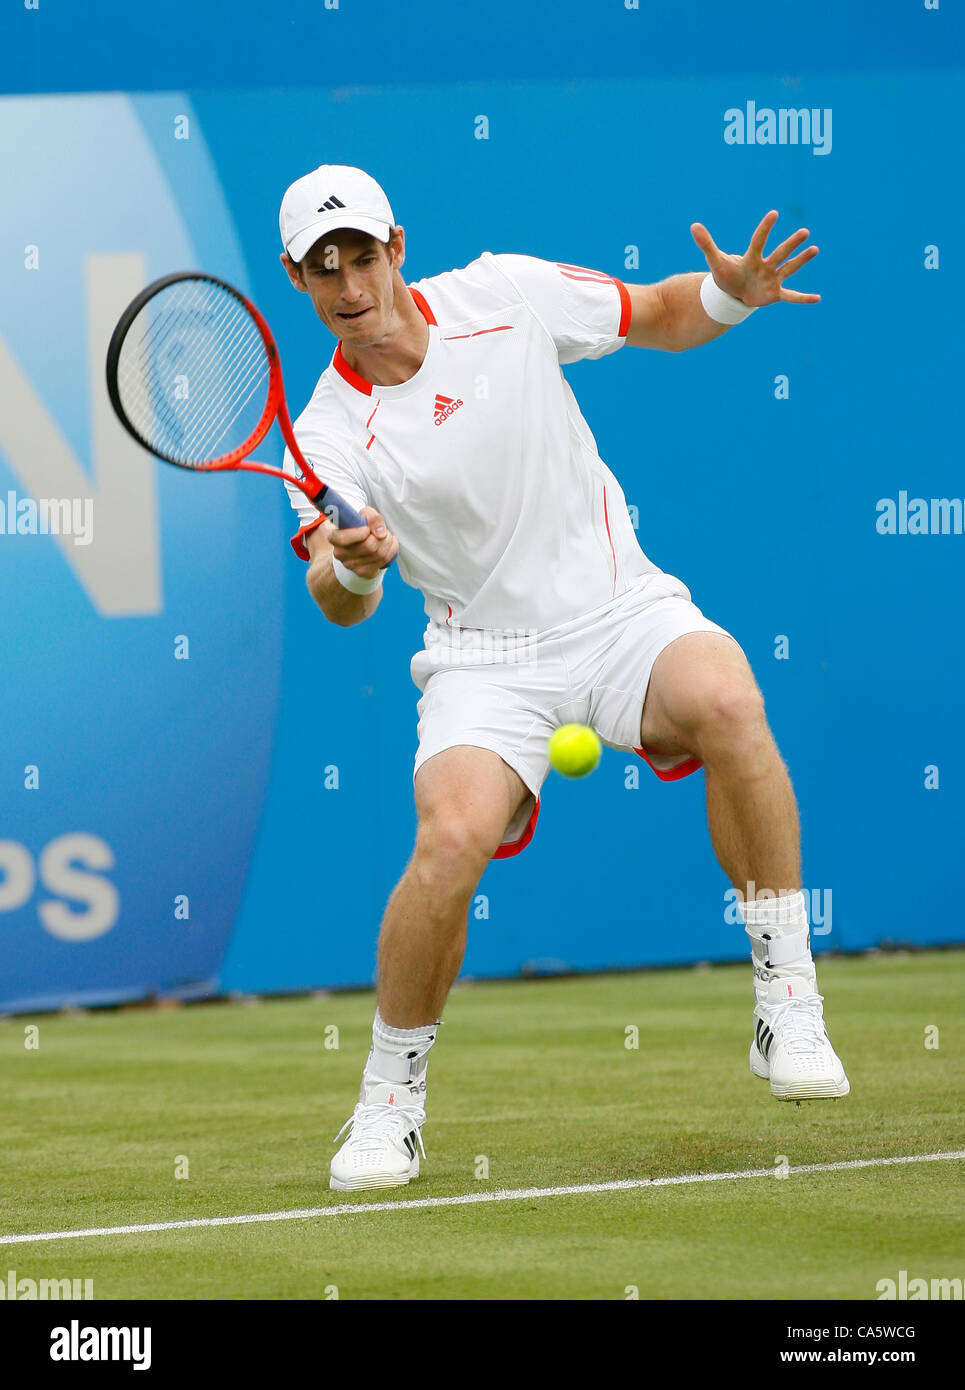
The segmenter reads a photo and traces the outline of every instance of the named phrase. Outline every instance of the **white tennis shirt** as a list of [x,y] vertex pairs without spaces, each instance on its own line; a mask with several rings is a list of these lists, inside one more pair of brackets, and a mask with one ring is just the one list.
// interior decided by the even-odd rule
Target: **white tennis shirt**
[[[403,580],[423,592],[429,622],[469,629],[540,632],[592,611],[628,589],[640,576],[659,571],[638,545],[621,487],[598,453],[594,438],[560,369],[562,364],[605,355],[623,346],[630,319],[630,299],[624,284],[604,273],[522,255],[485,253],[466,267],[420,280],[408,288],[429,325],[428,351],[416,375],[400,385],[383,386],[366,382],[344,362],[339,346],[293,430],[312,469],[356,508],[374,506],[400,541],[397,566]],[[291,545],[307,561],[304,536],[321,518],[299,488],[286,484],[301,525]],[[285,470],[295,473],[294,460],[286,450]]]

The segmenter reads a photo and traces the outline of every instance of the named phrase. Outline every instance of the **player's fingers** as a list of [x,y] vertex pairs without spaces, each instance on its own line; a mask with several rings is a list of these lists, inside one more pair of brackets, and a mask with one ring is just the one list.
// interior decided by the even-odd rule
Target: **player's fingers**
[[372,533],[381,538],[388,534],[388,529],[384,520],[380,513],[375,509],[371,507],[363,507],[360,513],[369,523]]
[[808,229],[802,228],[790,236],[771,252],[766,259],[769,264],[779,265],[789,253],[806,240],[809,235]]
[[782,289],[780,296],[781,301],[801,303],[816,303],[821,301],[821,295],[804,293],[785,289]]
[[375,551],[362,557],[354,554],[346,560],[341,556],[335,555],[361,578],[374,578],[391,564],[400,549],[398,539],[390,533]]
[[369,558],[374,559],[380,567],[387,567],[394,558],[399,549],[399,541],[392,533],[387,532],[385,537],[379,542]]
[[818,254],[819,247],[813,246],[803,251],[798,255],[792,258],[779,268],[778,275],[781,280],[792,274],[804,264]]
[[369,534],[366,539],[349,546],[333,545],[333,554],[342,562],[348,564],[358,561],[368,562],[379,553],[380,542]]
[[708,230],[704,225],[698,222],[693,222],[690,229],[695,242],[708,258],[721,255]]
[[370,531],[361,540],[349,545],[341,545],[336,541],[332,541],[333,553],[339,561],[354,567],[361,563],[367,566],[376,561],[376,568],[387,567],[398,552],[399,546],[398,538],[386,530],[385,535],[379,539]]
[[353,528],[334,528],[329,532],[328,539],[332,545],[344,548],[351,546],[363,540],[371,534],[370,528],[366,526]]
[[779,215],[776,210],[771,210],[764,216],[752,235],[748,248],[748,253],[761,254],[767,238]]

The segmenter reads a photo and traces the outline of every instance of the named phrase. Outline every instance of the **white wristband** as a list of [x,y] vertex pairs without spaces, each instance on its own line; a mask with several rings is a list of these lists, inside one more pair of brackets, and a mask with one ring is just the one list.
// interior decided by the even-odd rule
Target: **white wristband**
[[356,594],[365,594],[372,593],[382,585],[385,571],[380,571],[375,577],[370,579],[359,576],[349,569],[333,556],[332,561],[334,573],[339,583],[347,590]]
[[747,306],[742,301],[727,293],[718,286],[712,274],[708,272],[700,285],[700,298],[704,309],[708,316],[719,323],[731,325],[741,322],[753,312],[757,306]]

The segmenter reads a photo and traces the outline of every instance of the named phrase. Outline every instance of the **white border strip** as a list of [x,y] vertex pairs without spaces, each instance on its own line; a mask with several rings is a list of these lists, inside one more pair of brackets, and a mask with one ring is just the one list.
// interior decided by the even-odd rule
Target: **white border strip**
[[366,1203],[362,1204],[336,1203],[323,1207],[266,1213],[26,1234],[0,1235],[0,1245],[156,1232],[170,1230],[217,1227],[420,1209],[426,1209],[551,1197],[584,1195],[755,1178],[774,1177],[776,1173],[807,1174],[943,1161],[965,1160],[965,1150],[916,1155],[887,1157],[794,1166],[784,1169],[770,1167],[751,1170],[684,1175],[543,1188],[503,1189],[454,1196]]

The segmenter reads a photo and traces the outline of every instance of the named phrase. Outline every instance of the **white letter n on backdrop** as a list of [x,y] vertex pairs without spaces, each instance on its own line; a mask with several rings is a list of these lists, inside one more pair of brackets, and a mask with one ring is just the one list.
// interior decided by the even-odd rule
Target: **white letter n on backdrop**
[[130,439],[115,418],[105,388],[105,359],[110,336],[121,312],[144,284],[145,266],[141,253],[87,256],[84,263],[87,310],[87,378],[89,398],[90,441],[93,465],[90,474],[83,468],[51,414],[0,336],[0,398],[17,404],[0,415],[0,444],[31,497],[80,499],[92,503],[93,539],[90,545],[75,545],[71,534],[53,537],[96,609],[106,617],[155,613],[162,610],[155,465],[150,456]]

